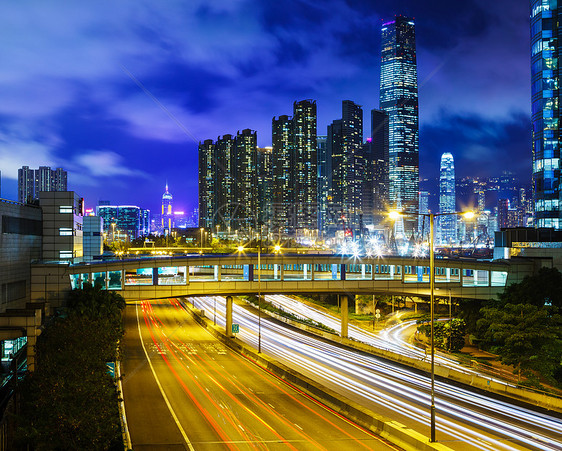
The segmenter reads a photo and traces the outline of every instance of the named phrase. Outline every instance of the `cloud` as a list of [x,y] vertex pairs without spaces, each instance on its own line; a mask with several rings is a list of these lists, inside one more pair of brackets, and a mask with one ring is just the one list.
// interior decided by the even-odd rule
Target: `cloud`
[[79,171],[98,178],[121,176],[125,176],[146,177],[142,171],[132,169],[125,164],[122,157],[118,154],[112,151],[106,150],[93,150],[89,151],[84,151],[74,158],[70,164],[76,166]]
[[18,134],[12,131],[0,131],[0,168],[3,178],[17,180],[18,174],[18,170],[23,166],[29,166],[35,169],[40,166],[51,166],[56,165],[56,159],[53,154],[53,150],[51,146],[44,142],[39,141],[27,136]]

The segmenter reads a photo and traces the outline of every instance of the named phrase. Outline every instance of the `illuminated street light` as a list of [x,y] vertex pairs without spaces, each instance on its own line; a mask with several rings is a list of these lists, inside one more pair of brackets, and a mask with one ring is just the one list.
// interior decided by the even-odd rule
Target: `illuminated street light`
[[434,219],[436,216],[455,215],[464,217],[466,219],[472,219],[475,215],[473,211],[442,213],[423,213],[417,214],[400,212],[396,211],[392,211],[387,214],[394,221],[403,216],[428,216],[430,225],[429,244],[430,266],[430,328],[431,358],[431,399],[430,416],[431,420],[430,435],[430,442],[435,442],[435,405],[434,401],[435,389],[435,370],[434,365],[435,359],[434,326],[434,308],[435,274],[434,251]]

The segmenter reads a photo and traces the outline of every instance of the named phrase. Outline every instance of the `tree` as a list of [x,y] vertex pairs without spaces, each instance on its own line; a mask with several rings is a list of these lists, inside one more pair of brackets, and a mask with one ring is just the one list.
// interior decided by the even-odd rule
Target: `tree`
[[115,359],[119,341],[123,334],[121,315],[125,302],[119,294],[85,284],[84,289],[71,291],[65,316],[54,318],[38,338],[36,346],[37,370],[27,376],[22,386],[22,399],[21,414],[18,418],[18,442],[23,447],[29,445],[38,450],[46,449],[103,449],[122,448],[118,407],[118,395],[114,381],[108,373],[106,363]]
[[494,353],[498,354],[502,363],[514,366],[515,372],[528,378],[533,382],[538,383],[538,374],[554,384],[562,385],[562,274],[555,268],[542,268],[537,275],[525,277],[522,282],[508,286],[496,301],[492,301],[485,307],[480,310],[482,317],[477,322],[477,332],[482,341],[482,346]]
[[[446,350],[450,352],[458,352],[465,344],[466,324],[463,319],[454,319],[447,321],[434,321],[434,345],[438,348]],[[417,320],[419,324],[417,330],[429,337],[431,325],[426,319]]]

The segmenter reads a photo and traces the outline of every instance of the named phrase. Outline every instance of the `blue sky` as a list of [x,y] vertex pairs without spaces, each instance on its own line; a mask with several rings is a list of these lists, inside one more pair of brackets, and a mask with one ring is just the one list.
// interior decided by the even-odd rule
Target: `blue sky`
[[24,1],[0,3],[0,164],[3,198],[17,199],[17,169],[22,166],[61,166],[69,172],[69,188],[85,197],[87,206],[95,206],[100,199],[119,204],[134,204],[157,211],[167,180],[178,209],[189,210],[197,205],[197,142],[246,128],[257,130],[259,146],[271,145],[271,117],[291,113],[293,101],[310,98],[318,102],[318,134],[325,134],[328,123],[341,116],[341,101],[348,99],[364,106],[365,135],[370,134],[369,110],[378,107],[381,19],[398,14],[413,16],[416,21],[420,117],[420,173],[423,178],[437,175],[440,154],[447,151],[454,154],[458,175],[495,176],[508,169],[529,182],[531,167],[530,129],[529,8],[527,2],[470,0],[455,2],[439,0],[395,1],[291,0],[274,2],[266,0],[110,1],[82,2]]

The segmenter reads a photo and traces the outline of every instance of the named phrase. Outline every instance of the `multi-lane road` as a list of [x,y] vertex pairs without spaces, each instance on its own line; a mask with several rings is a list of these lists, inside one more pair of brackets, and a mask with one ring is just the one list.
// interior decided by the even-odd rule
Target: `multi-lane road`
[[238,449],[348,450],[369,449],[397,449],[376,436],[333,412],[227,348],[191,319],[179,302],[173,300],[147,302],[127,306],[125,314],[126,335],[124,340],[123,387],[126,415],[134,450],[183,449],[197,450]]
[[[428,376],[377,358],[352,351],[301,333],[264,317],[261,321],[261,349],[265,353],[348,398],[376,412],[401,423],[425,435],[429,435],[429,392],[430,382]],[[436,382],[437,440],[454,449],[487,450],[491,451],[516,449],[562,450],[562,420],[554,415],[519,406],[507,401],[498,400],[472,390],[441,381]],[[256,348],[258,343],[258,322],[254,309],[237,303],[234,307],[233,321],[241,326],[238,338]],[[224,297],[193,298],[195,306],[205,310],[211,319],[215,313],[214,306],[216,301],[217,324],[224,324]]]

